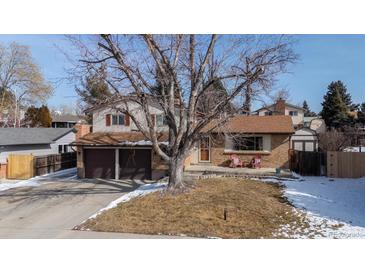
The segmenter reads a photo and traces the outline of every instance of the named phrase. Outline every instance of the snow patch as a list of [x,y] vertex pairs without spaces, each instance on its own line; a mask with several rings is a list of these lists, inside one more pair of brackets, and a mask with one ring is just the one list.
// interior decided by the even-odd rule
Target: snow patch
[[77,178],[76,172],[76,168],[70,168],[72,169],[67,169],[59,171],[52,173],[46,174],[39,176],[34,177],[27,180],[15,181],[0,183],[0,191],[3,191],[8,190],[13,188],[24,187],[35,187],[40,186],[42,182],[47,182],[48,184],[50,179],[51,180],[57,177],[71,175],[70,177],[67,177],[63,179],[69,180]]
[[297,238],[365,238],[365,178],[351,179],[320,177],[308,176],[297,176],[296,180],[289,180],[285,178],[270,178],[259,180],[261,181],[278,183],[284,186],[284,195],[296,208],[296,214],[306,214],[309,224],[308,228],[296,232],[294,227],[286,226],[282,227],[279,234],[285,236],[290,236],[290,231],[294,230],[292,237]]
[[168,183],[166,182],[159,182],[161,183],[156,183],[146,184],[141,186],[135,190],[123,195],[117,199],[111,202],[105,207],[101,209],[97,212],[88,218],[88,219],[92,219],[96,217],[103,212],[117,206],[121,203],[130,201],[131,199],[144,196],[151,193],[158,191],[162,191],[166,188]]

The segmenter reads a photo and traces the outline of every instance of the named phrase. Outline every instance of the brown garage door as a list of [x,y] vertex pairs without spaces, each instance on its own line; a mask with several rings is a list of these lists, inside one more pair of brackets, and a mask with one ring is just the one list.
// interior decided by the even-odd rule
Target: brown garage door
[[96,178],[115,179],[115,149],[84,149],[85,178]]
[[119,149],[119,159],[120,171],[119,178],[138,179],[151,179],[151,149]]

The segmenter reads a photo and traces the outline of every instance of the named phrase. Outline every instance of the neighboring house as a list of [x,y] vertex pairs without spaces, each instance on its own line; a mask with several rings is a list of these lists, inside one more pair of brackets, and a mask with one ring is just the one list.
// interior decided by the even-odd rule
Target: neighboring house
[[[77,139],[74,145],[78,146],[77,159],[78,176],[82,178],[106,178],[119,179],[123,178],[156,179],[163,177],[167,174],[168,165],[153,151],[151,142],[147,140],[128,116],[117,112],[116,108],[124,106],[111,107],[107,105],[103,105],[90,109],[93,116],[93,132]],[[223,136],[217,132],[213,133],[214,141],[209,138],[202,138],[195,151],[188,157],[186,164],[197,164],[226,165],[231,154],[237,154],[248,163],[255,155],[261,155],[264,167],[275,167],[288,168],[288,155],[290,135],[294,133],[292,122],[289,116],[249,116],[239,115],[229,120],[227,124],[228,131],[227,135]],[[159,130],[158,138],[162,146],[167,144],[168,137],[167,132],[168,128],[165,123],[162,109],[157,105],[150,104],[149,108],[152,119]],[[130,102],[127,107],[132,111],[136,111],[136,117],[142,124],[146,124],[144,114],[137,104]],[[234,141],[238,139],[246,144],[238,146]],[[233,134],[236,138],[232,139]]]
[[84,118],[77,115],[67,114],[52,114],[52,123],[51,127],[54,128],[70,128],[74,127],[77,123],[85,123],[85,119]]
[[293,125],[296,131],[291,137],[290,144],[290,148],[295,150],[306,151],[318,151],[318,134],[323,132],[327,129],[323,119],[316,117],[304,117],[304,111],[305,111],[302,107],[287,103],[284,99],[279,99],[276,103],[259,109],[255,111],[259,116],[268,116],[283,115],[290,116],[292,119]]
[[303,125],[304,115],[304,111],[305,111],[302,107],[287,103],[284,99],[279,99],[276,103],[268,106],[263,107],[255,111],[259,116],[268,116],[283,115],[290,116],[292,119],[293,124],[295,129]]
[[73,129],[35,128],[2,128],[0,131],[0,162],[2,173],[6,168],[7,158],[9,154],[32,154],[36,156],[69,152],[73,151],[70,145],[71,142],[75,141],[75,130]]

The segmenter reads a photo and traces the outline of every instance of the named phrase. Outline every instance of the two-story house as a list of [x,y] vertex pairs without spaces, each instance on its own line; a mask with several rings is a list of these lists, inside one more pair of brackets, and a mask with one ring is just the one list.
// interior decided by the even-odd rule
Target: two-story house
[[288,103],[283,99],[278,99],[277,102],[271,105],[263,107],[255,111],[259,116],[285,115],[291,117],[295,129],[303,125],[304,117],[304,109],[301,107]]
[[[122,178],[151,179],[159,178],[165,175],[168,167],[157,154],[152,151],[152,143],[140,132],[135,124],[129,116],[117,111],[124,107],[124,102],[122,103],[116,103],[112,106],[108,104],[101,105],[88,110],[93,116],[92,132],[82,136],[74,144],[78,147],[77,160],[78,176],[82,178],[107,178],[118,179]],[[158,132],[158,138],[162,145],[166,144],[167,138],[167,128],[161,107],[157,104],[150,103],[149,110]],[[135,112],[134,115],[142,124],[146,125],[145,116],[144,112],[137,103],[130,101],[127,106],[131,112]]]
[[295,150],[306,151],[318,151],[318,134],[325,131],[326,127],[324,122],[322,118],[316,117],[304,117],[304,111],[305,111],[302,107],[291,104],[280,98],[276,103],[259,109],[254,112],[260,116],[285,115],[291,117],[294,127],[296,131],[291,137],[290,144],[290,148]]
[[[100,105],[89,110],[93,117],[93,132],[83,136],[74,143],[78,148],[77,157],[78,176],[82,178],[105,178],[120,179],[124,178],[143,179],[157,179],[167,175],[168,166],[152,148],[152,143],[138,129],[130,117],[119,112],[125,105],[114,101],[113,105]],[[223,135],[218,129],[213,131],[210,136],[206,136],[203,130],[201,141],[197,143],[195,148],[186,160],[185,165],[205,165],[228,166],[231,154],[235,154],[248,164],[254,156],[261,155],[263,167],[275,167],[288,168],[288,155],[290,135],[294,133],[292,121],[290,117],[282,115],[270,116],[253,116],[237,115],[229,120],[224,128],[226,130]],[[149,112],[158,130],[158,139],[162,148],[167,145],[168,137],[168,130],[161,107],[151,101]],[[131,101],[128,104],[129,111],[134,111],[133,116],[146,126],[145,115],[138,103]]]

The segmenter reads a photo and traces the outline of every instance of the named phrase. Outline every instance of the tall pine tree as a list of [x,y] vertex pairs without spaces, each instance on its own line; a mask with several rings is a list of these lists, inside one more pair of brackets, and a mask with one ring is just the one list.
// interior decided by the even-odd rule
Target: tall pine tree
[[[90,73],[82,82],[80,87],[76,87],[76,91],[80,98],[81,104],[81,110],[85,110],[108,98],[112,96],[112,94],[106,81],[104,76],[105,72],[104,68],[100,68],[100,71],[97,73]],[[87,113],[86,120],[90,123],[92,123],[92,115]]]
[[302,106],[304,110],[304,117],[316,117],[317,115],[316,113],[311,111],[308,104],[306,100],[305,99]]
[[329,127],[338,128],[342,127],[351,123],[353,121],[349,115],[350,110],[351,111],[353,106],[350,94],[347,93],[346,87],[341,81],[331,82],[331,83],[328,87],[327,93],[324,96],[324,100],[322,103],[323,108],[320,114],[325,121],[326,125]]

